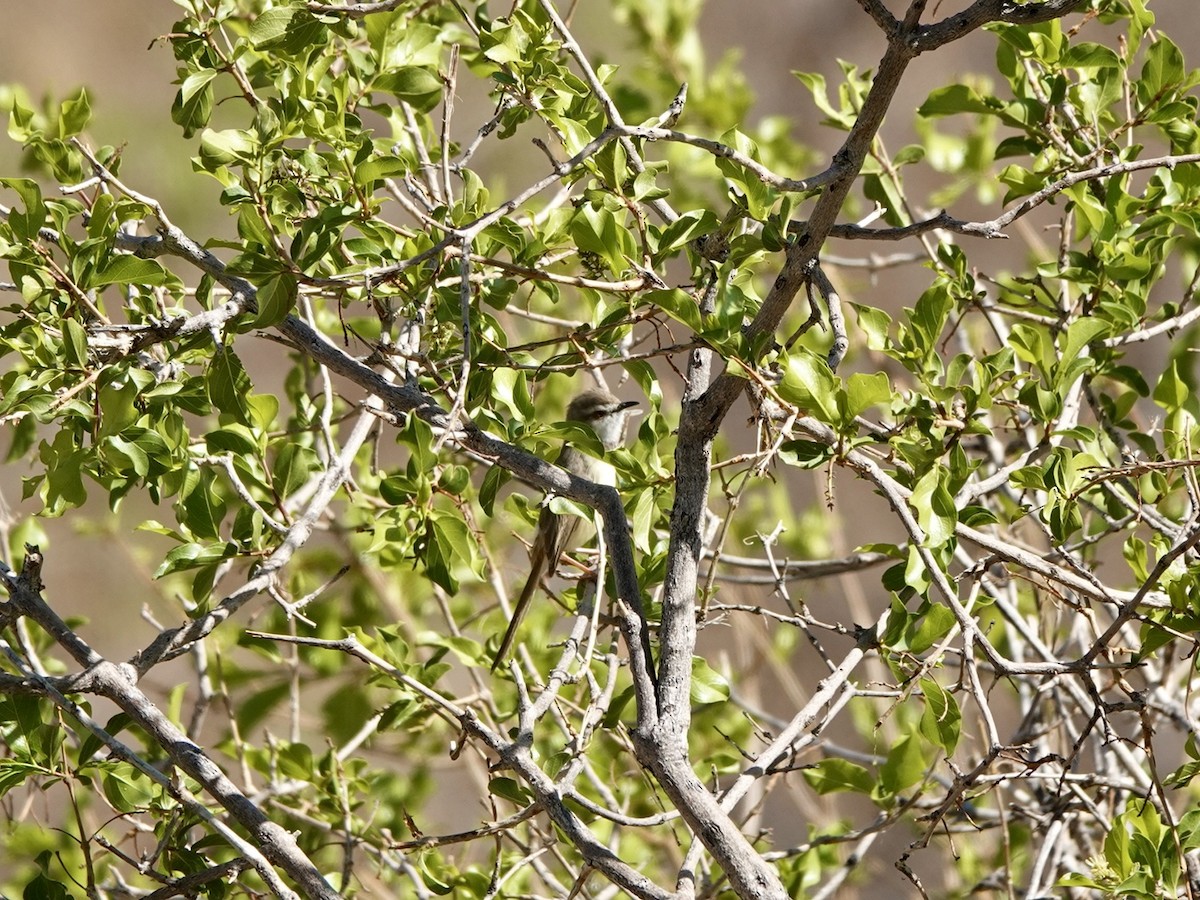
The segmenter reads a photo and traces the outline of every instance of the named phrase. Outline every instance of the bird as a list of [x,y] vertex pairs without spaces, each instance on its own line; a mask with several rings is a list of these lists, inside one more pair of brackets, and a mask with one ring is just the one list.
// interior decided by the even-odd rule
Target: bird
[[[516,633],[543,576],[553,574],[564,551],[570,547],[581,521],[577,516],[561,516],[551,511],[548,505],[543,505],[539,517],[536,536],[530,551],[530,572],[514,608],[512,618],[496,652],[491,669],[495,671],[511,650],[515,641]],[[569,404],[566,411],[566,420],[590,425],[606,452],[624,444],[626,422],[637,402],[621,400],[607,390],[595,388],[582,391]],[[611,485],[615,484],[615,472],[610,464],[587,454],[565,443],[556,461],[557,465],[575,475],[592,481]]]

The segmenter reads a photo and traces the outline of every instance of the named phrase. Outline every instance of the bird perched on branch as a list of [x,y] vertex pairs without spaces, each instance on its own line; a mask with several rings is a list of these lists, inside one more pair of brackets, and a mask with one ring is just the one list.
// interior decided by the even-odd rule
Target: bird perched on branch
[[[578,516],[561,516],[551,511],[548,505],[543,505],[539,518],[536,536],[530,552],[530,573],[515,606],[513,616],[496,653],[492,667],[493,672],[511,651],[519,625],[543,576],[554,574],[563,551],[570,548],[581,521]],[[576,396],[567,407],[566,419],[590,426],[607,452],[624,444],[626,422],[637,401],[623,401],[604,389],[588,389]],[[615,484],[615,472],[610,464],[578,450],[569,443],[565,443],[556,461],[558,465],[572,474],[599,483],[611,485]]]

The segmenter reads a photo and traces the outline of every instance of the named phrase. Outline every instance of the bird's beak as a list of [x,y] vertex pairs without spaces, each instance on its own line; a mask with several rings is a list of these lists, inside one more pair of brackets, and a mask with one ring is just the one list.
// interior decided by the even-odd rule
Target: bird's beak
[[637,401],[623,401],[617,408],[617,411],[633,410],[628,414],[633,415],[641,414],[642,410],[635,408],[639,406]]

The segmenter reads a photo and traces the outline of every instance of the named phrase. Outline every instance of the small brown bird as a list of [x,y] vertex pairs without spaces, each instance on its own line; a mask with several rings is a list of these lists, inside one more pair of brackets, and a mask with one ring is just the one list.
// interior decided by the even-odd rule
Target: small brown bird
[[[543,504],[539,518],[536,537],[530,552],[530,573],[514,608],[513,616],[496,653],[492,667],[493,672],[511,651],[519,625],[543,576],[550,575],[556,570],[562,553],[570,547],[581,521],[577,516],[560,517]],[[624,443],[626,423],[631,409],[638,404],[634,401],[623,401],[604,389],[589,389],[576,396],[567,407],[566,419],[591,426],[606,451],[615,449]],[[564,444],[556,461],[558,465],[573,474],[592,481],[611,485],[615,483],[615,473],[611,465]]]

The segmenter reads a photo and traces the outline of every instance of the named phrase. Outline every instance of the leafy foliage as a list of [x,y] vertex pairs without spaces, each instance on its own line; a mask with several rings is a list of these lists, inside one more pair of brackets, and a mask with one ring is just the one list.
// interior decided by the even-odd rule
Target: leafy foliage
[[[194,145],[193,165],[237,224],[234,243],[183,232],[111,147],[92,147],[88,90],[38,109],[17,87],[3,90],[9,136],[22,146],[29,173],[1,179],[0,255],[9,272],[0,309],[0,422],[39,518],[7,524],[4,576],[0,789],[11,815],[1,891],[44,897],[169,888],[194,896],[607,896],[794,896],[895,870],[926,896],[1016,887],[1033,897],[1060,888],[1159,898],[1198,889],[1196,634],[1200,627],[1200,493],[1193,347],[1200,275],[1200,80],[1142,0],[973,4],[963,16],[896,19],[879,0],[859,0],[889,43],[876,71],[842,63],[840,80],[794,73],[842,147],[827,163],[778,118],[751,123],[752,94],[732,57],[706,67],[698,34],[701,3],[622,0],[608,10],[635,62],[607,66],[550,0],[492,6],[404,2],[351,7],[233,0],[183,7],[169,38],[179,70],[170,119]],[[61,565],[41,521],[90,514],[99,498],[155,553],[156,627],[126,664],[113,664],[39,577]],[[601,552],[529,615],[517,664],[487,675],[519,558],[510,533],[531,533],[540,505],[513,477],[549,493],[555,513],[605,517]],[[542,465],[563,441],[601,453],[589,429],[556,419],[585,378],[644,400],[630,446],[610,453],[627,522],[616,522],[614,493]],[[996,51],[992,71],[933,88],[914,113],[915,142],[891,153],[877,133],[908,63],[985,24]],[[195,670],[159,696],[161,664],[187,654]],[[1021,241],[1019,262],[993,255],[987,237]],[[863,241],[903,241],[899,255],[860,251]],[[974,201],[996,217],[974,222],[952,212]],[[121,710],[103,724],[92,717],[96,697]],[[477,801],[451,808],[438,799],[466,789]]]

